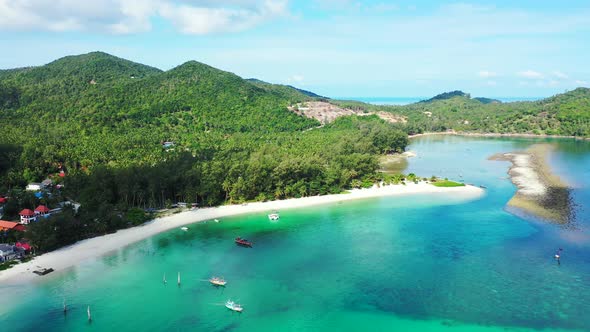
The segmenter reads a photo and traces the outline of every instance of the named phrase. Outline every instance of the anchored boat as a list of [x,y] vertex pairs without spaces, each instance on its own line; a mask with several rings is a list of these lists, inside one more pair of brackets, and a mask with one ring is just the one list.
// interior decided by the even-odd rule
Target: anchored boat
[[237,304],[233,301],[229,300],[225,303],[225,307],[229,309],[230,310],[237,312],[241,312],[243,311],[243,307],[239,304]]
[[248,247],[252,247],[252,245],[253,243],[245,239],[238,237],[235,239],[235,243],[238,245]]
[[278,213],[276,212],[268,215],[269,220],[274,221],[279,220],[280,217]]
[[217,277],[213,277],[208,280],[212,285],[217,286],[225,286],[227,282],[222,278]]

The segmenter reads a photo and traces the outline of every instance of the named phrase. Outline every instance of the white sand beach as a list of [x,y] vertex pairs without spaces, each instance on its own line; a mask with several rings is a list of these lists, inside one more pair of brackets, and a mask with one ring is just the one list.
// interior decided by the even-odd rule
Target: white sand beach
[[[406,185],[393,185],[363,189],[354,189],[350,193],[333,195],[317,196],[266,202],[262,202],[197,209],[179,213],[153,220],[141,226],[121,230],[115,233],[85,240],[49,253],[41,255],[28,262],[16,265],[10,269],[0,272],[0,280],[4,285],[24,283],[34,281],[41,281],[68,268],[85,261],[90,260],[120,249],[128,245],[162,232],[197,222],[249,213],[279,211],[316,205],[367,198],[386,196],[420,194],[434,194],[449,195],[467,200],[475,199],[485,194],[482,189],[472,186],[441,188],[425,183],[415,184],[411,183]],[[45,277],[38,276],[32,272],[40,268],[52,268],[56,271]]]
[[510,168],[509,173],[513,182],[518,188],[519,193],[526,196],[541,196],[545,194],[547,190],[547,186],[542,181],[532,162],[532,157],[530,154],[518,153],[509,153],[504,155],[513,161],[513,167]]

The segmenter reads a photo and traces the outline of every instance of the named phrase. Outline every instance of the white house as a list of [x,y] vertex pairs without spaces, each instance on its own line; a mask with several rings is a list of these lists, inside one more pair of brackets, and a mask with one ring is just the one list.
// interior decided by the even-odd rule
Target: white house
[[40,183],[29,183],[26,188],[27,191],[40,191],[42,188],[42,184]]
[[19,213],[20,217],[21,223],[26,225],[28,223],[37,221],[37,216],[34,211],[33,211],[29,209],[24,209]]

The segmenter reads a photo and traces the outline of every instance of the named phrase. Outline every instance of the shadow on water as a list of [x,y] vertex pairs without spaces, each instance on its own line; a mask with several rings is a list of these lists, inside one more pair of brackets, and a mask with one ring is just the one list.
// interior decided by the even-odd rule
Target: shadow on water
[[539,201],[540,206],[555,212],[561,219],[556,221],[564,228],[576,230],[576,226],[575,222],[576,218],[576,204],[572,198],[571,189],[567,188],[549,187],[545,198]]

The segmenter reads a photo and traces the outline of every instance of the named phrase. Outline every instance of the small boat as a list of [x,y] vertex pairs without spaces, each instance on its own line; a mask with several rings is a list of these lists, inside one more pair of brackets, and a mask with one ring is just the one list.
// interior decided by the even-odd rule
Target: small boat
[[164,273],[163,278],[163,283],[166,284],[167,283],[166,276]]
[[238,245],[248,247],[252,247],[252,245],[253,243],[245,239],[238,237],[235,239],[235,243]]
[[180,287],[181,281],[180,272],[178,272],[178,275],[177,282]]
[[87,307],[87,311],[88,321],[91,322],[92,320],[91,312],[90,310],[90,306]]
[[269,220],[274,221],[279,220],[280,217],[278,213],[274,212],[276,213],[269,214],[268,216]]
[[181,230],[184,231],[188,231],[188,228],[186,227],[181,227]]
[[214,222],[219,223],[219,220],[218,219],[214,219]]
[[222,278],[217,277],[213,277],[208,280],[212,285],[217,286],[224,286],[228,283]]
[[241,312],[243,311],[243,307],[239,304],[237,304],[233,301],[229,300],[225,303],[225,307],[233,311],[237,312]]

